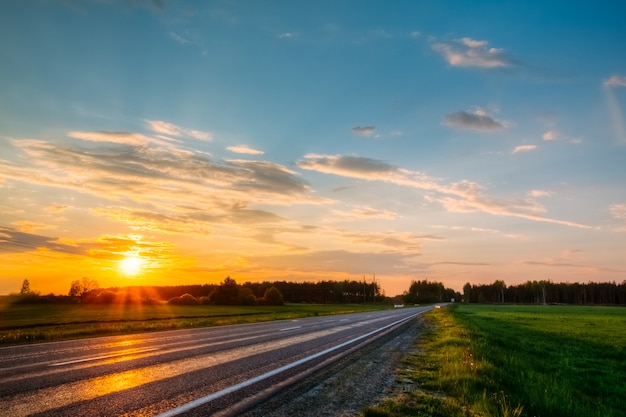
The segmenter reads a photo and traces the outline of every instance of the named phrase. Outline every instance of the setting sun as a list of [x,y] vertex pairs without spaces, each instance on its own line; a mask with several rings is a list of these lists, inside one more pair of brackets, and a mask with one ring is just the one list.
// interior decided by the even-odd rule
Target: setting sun
[[145,262],[144,259],[139,256],[133,254],[127,256],[119,262],[119,268],[122,273],[128,276],[134,276],[140,273],[142,270]]

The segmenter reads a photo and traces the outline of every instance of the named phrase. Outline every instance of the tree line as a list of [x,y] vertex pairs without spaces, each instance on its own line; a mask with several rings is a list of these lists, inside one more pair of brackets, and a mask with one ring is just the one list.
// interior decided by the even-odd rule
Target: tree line
[[425,280],[413,280],[408,291],[403,294],[403,301],[407,304],[422,304],[446,302],[460,300],[461,296],[459,293],[450,288],[446,288],[442,282],[438,282]]
[[522,284],[507,286],[504,281],[498,280],[491,284],[473,285],[467,282],[463,288],[463,301],[470,303],[506,303],[529,304],[562,304],[585,305],[626,305],[626,280],[619,284],[615,282],[561,283],[554,283],[549,280],[535,281],[528,281]]
[[165,302],[172,304],[250,305],[260,304],[267,305],[281,305],[285,302],[329,304],[336,303],[364,303],[379,302],[384,299],[378,283],[352,280],[308,282],[268,281],[257,283],[247,282],[241,285],[228,276],[219,284],[206,284],[163,286],[134,286],[101,288],[96,280],[84,277],[80,280],[72,281],[67,295],[55,295],[51,294],[43,296],[31,290],[28,280],[24,280],[19,296],[14,294],[15,302],[30,303],[60,302],[94,304],[159,304]]
[[626,305],[626,280],[619,284],[615,282],[599,283],[555,283],[548,280],[534,281],[508,286],[501,279],[489,284],[465,284],[462,294],[446,287],[442,282],[423,280],[413,280],[407,291],[391,300],[382,294],[378,283],[354,280],[334,281],[329,280],[314,282],[265,281],[257,283],[247,282],[240,284],[228,276],[219,284],[206,284],[163,286],[137,286],[100,288],[97,281],[85,277],[72,282],[67,295],[41,295],[31,289],[29,281],[25,279],[19,293],[11,296],[16,303],[37,303],[60,302],[111,304],[159,304],[165,302],[172,304],[250,305],[261,304],[280,305],[285,302],[327,304],[390,302],[397,304],[418,304],[447,302],[452,300],[473,303],[556,304],[601,305]]

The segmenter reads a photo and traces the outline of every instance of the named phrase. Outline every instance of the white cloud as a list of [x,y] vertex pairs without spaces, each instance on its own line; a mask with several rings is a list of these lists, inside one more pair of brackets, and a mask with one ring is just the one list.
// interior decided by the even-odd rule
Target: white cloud
[[470,111],[459,111],[446,115],[443,122],[448,126],[461,129],[469,129],[486,132],[499,130],[508,127],[508,122],[497,120],[482,109],[476,108]]
[[545,132],[544,132],[542,136],[542,139],[545,141],[552,141],[557,139],[558,137],[558,133],[554,130],[549,130]]
[[536,149],[536,145],[519,145],[521,146],[516,146],[513,151],[513,153],[526,152],[532,151]]
[[606,79],[603,83],[605,87],[626,87],[626,76],[614,75],[613,74],[610,78]]
[[147,120],[150,129],[157,133],[167,135],[179,137],[186,137],[204,141],[212,141],[212,137],[211,133],[186,128],[178,126],[174,124],[163,121],[157,120]]
[[515,65],[515,61],[510,58],[502,49],[498,48],[488,47],[488,42],[475,40],[467,37],[462,38],[462,39],[447,43],[442,42],[433,44],[432,48],[442,56],[451,66],[468,67],[473,67],[487,69],[511,67]]
[[235,146],[231,146],[227,147],[227,150],[231,151],[231,152],[243,154],[260,155],[264,154],[264,152],[259,150],[253,149],[246,145],[237,145]]
[[553,194],[549,191],[543,190],[531,190],[529,193],[530,196],[534,198],[547,197],[551,196]]

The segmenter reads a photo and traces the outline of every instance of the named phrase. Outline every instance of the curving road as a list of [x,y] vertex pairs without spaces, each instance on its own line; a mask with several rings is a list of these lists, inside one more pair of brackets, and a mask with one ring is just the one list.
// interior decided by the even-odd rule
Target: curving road
[[329,363],[337,357],[394,329],[417,315],[433,306],[253,324],[88,339],[0,348],[0,416],[121,416],[234,415],[249,405],[270,395],[275,390]]

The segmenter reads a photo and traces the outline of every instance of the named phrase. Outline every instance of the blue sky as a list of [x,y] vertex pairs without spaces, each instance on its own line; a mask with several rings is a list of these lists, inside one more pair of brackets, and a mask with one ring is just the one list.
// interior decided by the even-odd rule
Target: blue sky
[[[623,255],[626,244],[626,35],[624,2],[529,2],[235,1],[65,1],[10,1],[0,4],[0,217],[0,258],[6,267],[0,274],[0,294],[17,290],[23,278],[30,278],[32,288],[63,293],[73,280],[88,275],[106,285],[220,282],[227,274],[239,281],[262,280],[376,279],[391,296],[408,288],[412,279],[433,279],[459,290],[465,282],[487,283],[500,278],[511,284],[528,280],[622,282],[626,277]],[[128,257],[137,260],[134,272],[120,267]]]

